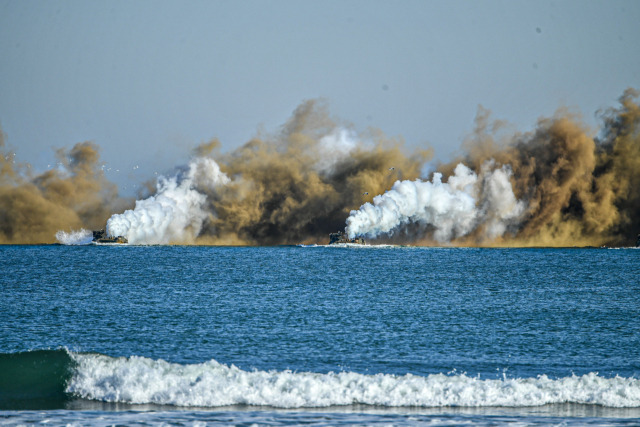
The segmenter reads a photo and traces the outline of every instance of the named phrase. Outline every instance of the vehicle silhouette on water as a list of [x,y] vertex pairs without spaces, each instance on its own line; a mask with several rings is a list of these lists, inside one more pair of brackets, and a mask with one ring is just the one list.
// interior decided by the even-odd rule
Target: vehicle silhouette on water
[[365,243],[364,239],[360,237],[356,237],[352,239],[349,239],[347,234],[339,231],[335,233],[330,233],[329,237],[330,237],[329,245],[338,244],[357,244],[364,245]]
[[106,234],[105,230],[93,230],[93,238],[92,242],[101,244],[108,243],[123,244],[127,244],[128,240],[122,236],[111,237]]

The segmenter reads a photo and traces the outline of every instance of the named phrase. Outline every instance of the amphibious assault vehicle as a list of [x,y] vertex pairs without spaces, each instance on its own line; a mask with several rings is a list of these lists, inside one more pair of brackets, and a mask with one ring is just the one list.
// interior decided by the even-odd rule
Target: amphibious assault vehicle
[[329,245],[336,244],[360,244],[364,246],[365,242],[363,238],[358,237],[351,239],[348,238],[348,235],[340,231],[334,233],[329,234],[330,240]]
[[99,243],[108,243],[127,244],[128,240],[122,236],[111,237],[106,234],[105,230],[93,230],[93,238],[92,242]]

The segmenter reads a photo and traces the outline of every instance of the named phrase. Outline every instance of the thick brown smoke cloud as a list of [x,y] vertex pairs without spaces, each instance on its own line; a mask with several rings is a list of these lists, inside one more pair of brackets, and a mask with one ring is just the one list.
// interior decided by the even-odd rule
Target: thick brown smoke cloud
[[69,150],[57,150],[59,168],[49,170],[37,176],[30,176],[30,165],[15,163],[15,156],[5,148],[4,137],[0,142],[0,244],[18,244],[51,243],[55,242],[55,233],[60,230],[78,230],[82,228],[103,228],[106,221],[113,212],[125,208],[127,203],[119,198],[116,186],[106,181],[99,167],[98,158],[98,147],[90,142],[79,143]]
[[419,176],[421,167],[431,153],[427,150],[418,151],[409,156],[402,153],[402,142],[374,134],[368,136],[369,143],[337,147],[327,146],[327,137],[341,137],[333,134],[338,125],[330,118],[324,105],[316,101],[309,101],[298,107],[293,116],[278,135],[254,139],[229,155],[216,158],[222,169],[233,179],[232,183],[209,195],[212,215],[198,242],[203,243],[281,244],[307,242],[324,242],[329,232],[344,229],[345,220],[351,211],[386,190],[398,179],[414,179]]
[[[540,119],[535,130],[531,133],[504,137],[501,123],[490,123],[486,110],[481,110],[476,120],[476,131],[466,144],[469,153],[460,160],[477,171],[486,160],[494,159],[498,165],[509,164],[513,171],[512,183],[516,196],[528,203],[528,210],[517,232],[493,243],[518,246],[541,246],[634,245],[640,227],[640,109],[637,102],[638,92],[628,88],[620,99],[620,106],[605,112],[603,116],[604,125],[597,136],[576,117],[564,109],[558,112],[552,117]],[[443,167],[446,171],[452,169],[454,163]],[[468,243],[474,241],[475,235],[464,240]]]
[[[197,188],[207,195],[205,209],[207,216],[196,240],[174,243],[263,245],[307,243],[326,243],[328,233],[343,229],[350,212],[390,189],[395,180],[416,180],[430,155],[429,149],[406,154],[401,140],[389,138],[373,130],[359,136],[330,117],[324,103],[309,100],[298,107],[289,121],[275,134],[258,136],[231,153],[219,154],[220,144],[216,139],[197,148],[194,156],[212,156],[229,179],[228,183],[207,189]],[[502,237],[488,241],[481,224],[474,232],[449,243],[453,245],[553,246],[634,245],[640,226],[640,110],[637,100],[639,93],[629,88],[620,98],[620,105],[601,114],[602,126],[597,132],[588,128],[579,117],[566,110],[560,110],[552,117],[540,119],[532,132],[522,134],[512,130],[503,122],[490,120],[488,110],[479,110],[474,131],[464,144],[465,154],[455,161],[437,168],[447,178],[460,160],[478,174],[490,160],[496,169],[508,164],[512,173],[510,179],[516,198],[526,204],[526,210]],[[106,181],[99,166],[97,145],[86,142],[58,152],[61,167],[31,177],[28,165],[17,164],[1,139],[0,147],[0,243],[51,243],[57,230],[103,229],[109,216],[123,211],[127,202],[119,198],[115,186]],[[395,232],[394,243],[433,243],[430,226],[408,224],[409,233]]]

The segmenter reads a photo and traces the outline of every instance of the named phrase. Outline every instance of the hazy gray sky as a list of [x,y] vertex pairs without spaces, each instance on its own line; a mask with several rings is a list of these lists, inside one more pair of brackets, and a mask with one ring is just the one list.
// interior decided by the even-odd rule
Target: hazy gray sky
[[559,106],[575,107],[594,126],[596,110],[614,105],[626,87],[640,88],[640,1],[326,1],[14,1],[0,0],[0,124],[19,160],[42,170],[54,161],[53,148],[67,147],[90,139],[101,146],[101,158],[112,169],[107,176],[124,188],[187,159],[192,147],[217,136],[227,152],[255,135],[258,127],[275,132],[304,99],[326,98],[332,114],[351,123],[360,131],[372,125],[390,136],[402,136],[410,148],[430,144],[443,161],[459,148],[462,138],[472,130],[474,117],[480,104],[492,111],[494,117],[510,121],[522,130],[531,129],[539,117],[552,115]]

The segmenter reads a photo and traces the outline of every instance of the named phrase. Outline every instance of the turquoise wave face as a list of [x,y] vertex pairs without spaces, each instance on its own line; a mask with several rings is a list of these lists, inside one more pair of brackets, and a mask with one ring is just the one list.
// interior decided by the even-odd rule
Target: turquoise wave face
[[58,350],[42,350],[5,354],[0,354],[0,409],[32,409],[55,408],[63,407],[70,397],[66,390],[69,381],[77,364],[65,349]]

